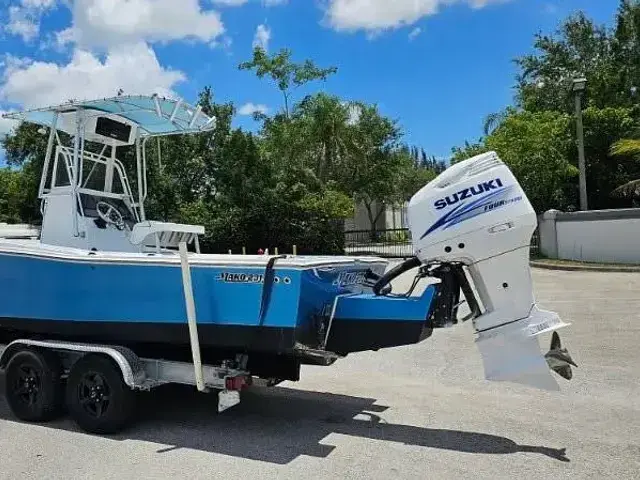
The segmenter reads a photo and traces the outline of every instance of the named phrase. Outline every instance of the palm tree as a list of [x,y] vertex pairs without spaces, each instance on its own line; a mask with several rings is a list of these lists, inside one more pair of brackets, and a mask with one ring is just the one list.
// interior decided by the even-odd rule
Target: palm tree
[[488,114],[484,119],[483,128],[484,135],[487,136],[491,134],[502,122],[506,118],[507,114],[505,111],[500,112],[496,112]]
[[509,106],[503,110],[498,112],[491,113],[486,116],[483,123],[483,131],[485,136],[491,135],[509,116],[517,113],[517,110],[513,107]]
[[[640,160],[640,131],[636,133],[636,138],[629,138],[619,140],[612,145],[610,150],[612,155],[619,156],[631,156]],[[618,187],[612,191],[612,195],[620,197],[625,197],[636,198],[640,197],[640,179],[634,179]]]

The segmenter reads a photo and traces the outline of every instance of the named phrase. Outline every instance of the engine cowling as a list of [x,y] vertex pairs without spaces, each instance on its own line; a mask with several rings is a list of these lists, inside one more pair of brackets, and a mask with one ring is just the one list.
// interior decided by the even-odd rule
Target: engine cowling
[[452,166],[416,193],[409,202],[408,213],[415,254],[423,264],[438,262],[462,264],[466,266],[480,301],[482,313],[473,320],[477,337],[476,342],[483,357],[486,377],[492,380],[510,380],[547,389],[558,389],[557,384],[550,374],[538,344],[537,335],[566,326],[555,313],[541,310],[535,305],[529,260],[531,238],[537,224],[536,214],[515,176],[493,151],[463,161]]

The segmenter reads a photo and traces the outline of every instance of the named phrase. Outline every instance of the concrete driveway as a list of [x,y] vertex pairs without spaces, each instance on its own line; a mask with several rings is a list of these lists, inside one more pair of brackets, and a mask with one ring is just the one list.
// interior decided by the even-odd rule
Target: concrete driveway
[[438,479],[451,478],[605,478],[628,479],[640,477],[640,274],[561,272],[536,270],[533,275],[540,306],[555,310],[574,324],[560,333],[579,366],[571,383],[559,378],[561,393],[542,392],[512,385],[484,382],[479,354],[475,350],[470,324],[434,333],[433,337],[419,345],[350,356],[328,368],[304,367],[302,381],[246,394],[243,404],[218,416],[211,398],[185,388],[168,388],[143,397],[138,424],[120,436],[105,438],[80,433],[71,421],[65,419],[44,425],[23,424],[14,420],[0,397],[0,479],[45,478],[277,478],[281,479],[394,478]]

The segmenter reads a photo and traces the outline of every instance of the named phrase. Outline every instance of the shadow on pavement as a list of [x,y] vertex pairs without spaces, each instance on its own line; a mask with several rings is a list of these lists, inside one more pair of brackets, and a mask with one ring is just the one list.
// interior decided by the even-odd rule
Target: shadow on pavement
[[[336,447],[319,442],[332,433],[425,447],[480,454],[511,454],[521,452],[539,453],[560,461],[569,462],[564,450],[541,446],[521,445],[505,437],[482,433],[421,427],[408,425],[386,423],[379,415],[389,407],[375,405],[375,399],[298,390],[279,387],[246,391],[241,404],[221,414],[216,413],[214,396],[200,394],[192,388],[172,385],[141,395],[136,423],[125,432],[108,438],[114,440],[140,440],[168,446],[157,449],[159,454],[183,448],[193,449],[285,465],[302,455],[320,457],[327,457]],[[51,428],[72,431],[80,431],[70,419],[62,419],[42,425]],[[0,419],[15,421],[3,397],[0,397]]]

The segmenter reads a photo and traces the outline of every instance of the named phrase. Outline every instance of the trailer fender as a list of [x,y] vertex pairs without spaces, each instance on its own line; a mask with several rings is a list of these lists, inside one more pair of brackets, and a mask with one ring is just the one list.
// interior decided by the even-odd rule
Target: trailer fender
[[26,347],[33,347],[53,350],[61,352],[75,352],[83,354],[102,354],[111,358],[121,370],[125,384],[131,388],[142,388],[146,378],[143,366],[136,354],[129,349],[121,346],[100,345],[54,341],[45,341],[26,339],[19,339],[8,344],[4,350],[0,351],[0,369],[4,369],[6,365],[15,352]]

